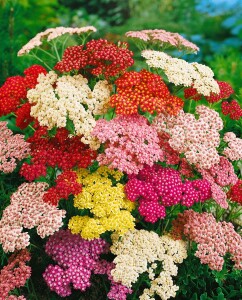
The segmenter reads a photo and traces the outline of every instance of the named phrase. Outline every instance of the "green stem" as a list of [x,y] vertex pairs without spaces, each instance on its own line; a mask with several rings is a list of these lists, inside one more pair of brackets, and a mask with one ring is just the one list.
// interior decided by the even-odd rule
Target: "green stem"
[[58,52],[56,45],[55,41],[54,43],[53,41],[53,45],[57,58],[58,61],[61,61],[61,59]]
[[35,54],[31,54],[31,56],[32,56],[38,60],[42,63],[48,68],[46,69],[52,70],[52,68],[45,62],[36,55]]
[[[48,55],[52,58],[56,59],[56,56],[55,56],[50,53],[46,51],[41,48],[38,48],[38,50],[39,50],[46,54],[47,55]],[[35,53],[35,55],[36,55],[36,54]]]

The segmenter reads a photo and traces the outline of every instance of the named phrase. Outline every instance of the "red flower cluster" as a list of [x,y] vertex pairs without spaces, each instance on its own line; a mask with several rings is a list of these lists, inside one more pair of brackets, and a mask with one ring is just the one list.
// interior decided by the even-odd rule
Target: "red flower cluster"
[[25,102],[21,107],[16,110],[16,125],[21,129],[23,129],[27,127],[30,123],[34,121],[34,118],[30,116],[31,106],[32,105],[28,102]]
[[69,195],[74,194],[72,195],[76,195],[79,194],[82,190],[82,185],[77,182],[77,175],[75,172],[71,171],[65,171],[57,177],[56,181],[55,179],[56,184],[55,186],[50,188],[44,195],[43,200],[46,202],[55,206],[57,206],[58,203],[60,199],[68,199]]
[[238,180],[235,185],[233,185],[227,195],[230,200],[238,203],[241,205],[242,205],[242,180]]
[[57,167],[65,171],[71,169],[76,166],[82,168],[86,168],[96,157],[96,152],[92,150],[86,145],[81,142],[79,137],[68,137],[69,133],[65,128],[58,129],[54,137],[50,137],[48,134],[48,130],[44,127],[40,127],[40,128],[36,130],[33,136],[28,139],[31,144],[31,155],[32,157],[31,164],[24,163],[19,173],[27,179],[27,180],[31,181],[40,176],[46,176],[46,168],[49,166],[53,168]]
[[221,106],[222,110],[222,113],[225,115],[229,115],[230,118],[234,120],[239,120],[242,116],[242,109],[239,104],[236,100],[232,100],[230,103],[227,101],[223,102]]
[[113,43],[103,39],[97,40],[92,40],[86,44],[85,48],[84,50],[84,46],[76,46],[68,47],[65,51],[62,60],[55,65],[54,69],[55,69],[61,72],[69,72],[73,70],[81,71],[86,72],[90,72],[91,74],[96,76],[103,75],[107,78],[117,75],[124,72],[126,68],[130,67],[134,62],[132,57],[133,53],[127,49],[128,45],[124,42],[119,42],[118,46]]
[[140,107],[142,111],[146,111],[152,114],[156,111],[157,113],[166,112],[172,115],[176,115],[183,106],[183,100],[175,96],[171,95],[168,88],[160,76],[149,72],[147,70],[143,70],[139,72],[131,71],[127,72],[114,82],[117,86],[117,94],[113,95],[110,99],[110,104],[112,107],[116,107],[116,113],[126,115],[136,113],[138,112],[138,107]]
[[219,81],[217,81],[218,85],[219,85],[220,93],[218,94],[213,94],[213,93],[209,96],[204,98],[210,103],[214,103],[220,101],[221,99],[225,99],[229,97],[230,95],[234,93],[234,91],[230,84],[225,82]]
[[164,218],[166,213],[165,211],[165,207],[175,205],[179,203],[186,206],[190,207],[196,202],[203,202],[211,197],[211,191],[210,184],[207,180],[199,179],[191,181],[186,181],[183,183],[180,177],[180,173],[174,169],[168,168],[164,168],[158,165],[155,165],[151,167],[147,166],[142,169],[137,176],[132,175],[125,187],[125,189],[127,196],[130,201],[134,201],[138,199],[139,204],[139,208],[138,208],[140,215],[144,217],[146,222],[150,222],[153,223],[160,219]]
[[8,113],[15,112],[27,95],[27,90],[34,87],[37,83],[37,78],[40,73],[48,73],[42,66],[34,65],[24,70],[25,77],[17,76],[9,77],[4,84],[0,89],[0,116],[10,114]]
[[[214,103],[220,101],[221,99],[225,99],[229,97],[230,95],[234,93],[234,91],[230,84],[221,81],[217,81],[217,82],[219,86],[220,92],[219,94],[214,94],[213,92],[210,96],[206,96],[205,99],[210,103]],[[188,88],[184,90],[184,96],[187,100],[187,98],[191,98],[196,101],[198,101],[202,99],[202,95],[200,94],[198,94],[197,90],[194,88]]]

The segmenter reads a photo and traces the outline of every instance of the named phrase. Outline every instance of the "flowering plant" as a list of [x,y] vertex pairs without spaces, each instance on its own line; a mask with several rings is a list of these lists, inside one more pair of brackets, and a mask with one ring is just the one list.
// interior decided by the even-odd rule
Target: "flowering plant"
[[[88,40],[90,34],[96,31],[93,26],[78,28],[51,28],[37,35],[18,52],[18,56],[31,55],[39,61],[41,65],[33,65],[24,70],[24,76],[9,77],[0,89],[0,166],[2,206],[0,225],[0,241],[2,249],[2,269],[0,275],[0,284],[3,290],[0,299],[38,299],[38,293],[45,293],[45,299],[58,299],[62,297],[77,299],[151,300],[158,299],[240,299],[241,292],[234,282],[232,291],[231,278],[241,279],[242,261],[241,215],[242,195],[241,165],[242,155],[242,144],[241,133],[242,109],[230,84],[215,79],[213,71],[205,65],[174,57],[174,53],[196,53],[200,49],[177,33],[171,33],[164,30],[152,30],[132,31],[126,33],[126,40],[131,39],[141,51],[140,56],[146,64],[146,69],[138,69],[127,41],[115,43],[104,39]],[[209,278],[211,286],[199,288],[199,276],[204,280]],[[193,263],[199,267],[198,280],[188,266]],[[7,193],[7,188],[14,177],[15,182]],[[237,130],[230,131],[231,125]],[[7,277],[8,284],[3,284]]]

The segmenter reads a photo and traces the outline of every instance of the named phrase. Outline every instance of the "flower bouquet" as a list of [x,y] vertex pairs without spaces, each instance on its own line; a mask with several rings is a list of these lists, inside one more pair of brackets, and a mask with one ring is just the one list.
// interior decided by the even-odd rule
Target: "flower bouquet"
[[[78,28],[51,28],[38,34],[18,52],[19,56],[30,55],[40,62],[25,69],[24,75],[9,77],[0,89],[0,160],[1,194],[0,241],[2,258],[0,278],[0,299],[111,299],[121,300],[188,299],[241,299],[242,239],[240,235],[241,229],[242,182],[241,177],[242,141],[239,137],[241,133],[242,111],[231,84],[214,79],[214,72],[207,66],[175,57],[176,53],[186,54],[198,52],[199,48],[180,35],[162,30],[131,31],[126,33],[125,41],[113,42],[103,39],[89,39],[96,30],[93,26]],[[139,59],[135,62],[127,41],[137,46]]]

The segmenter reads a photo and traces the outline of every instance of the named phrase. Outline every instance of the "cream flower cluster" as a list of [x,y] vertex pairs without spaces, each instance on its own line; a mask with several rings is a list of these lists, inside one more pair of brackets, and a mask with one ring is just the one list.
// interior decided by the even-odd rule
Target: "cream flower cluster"
[[91,32],[95,32],[97,31],[95,27],[91,26],[87,26],[85,27],[76,28],[68,27],[63,27],[49,28],[44,31],[39,33],[33,38],[25,45],[19,50],[18,55],[19,56],[25,55],[25,54],[30,52],[33,49],[42,45],[43,38],[47,38],[47,41],[50,41],[62,35],[67,34],[73,35],[74,34],[79,34],[85,33],[91,31]]
[[220,157],[216,149],[220,143],[220,136],[219,132],[223,127],[223,123],[217,112],[205,106],[201,105],[196,107],[196,112],[200,117],[196,119],[195,115],[181,111],[178,116],[167,116],[160,114],[155,118],[152,124],[158,132],[167,132],[171,137],[168,142],[172,148],[180,153],[184,153],[189,163],[194,164],[203,169],[209,169],[214,165],[219,163]]
[[[132,284],[136,282],[141,274],[145,272],[148,272],[151,283],[150,289],[145,289],[143,294],[139,299],[153,299],[154,294],[158,295],[163,299],[168,299],[171,297],[175,297],[178,286],[173,284],[172,276],[177,276],[177,263],[181,263],[187,257],[186,244],[183,240],[174,240],[170,237],[166,235],[160,236],[154,232],[150,232],[142,229],[143,230],[130,230],[125,235],[120,238],[117,234],[112,234],[112,240],[113,244],[110,248],[111,252],[116,255],[114,262],[116,266],[111,272],[111,274],[116,282],[120,282],[131,289]],[[158,276],[156,277],[158,263],[162,265],[162,270]]]
[[90,134],[96,124],[94,115],[104,114],[107,110],[110,93],[110,87],[106,80],[97,82],[92,91],[88,85],[88,81],[81,75],[58,77],[56,73],[51,70],[47,75],[41,74],[38,78],[38,83],[35,88],[28,91],[27,96],[30,103],[34,104],[31,108],[31,116],[37,118],[41,126],[46,126],[50,129],[56,126],[57,128],[66,127],[68,118],[74,123],[75,135],[82,136],[81,141],[86,144],[89,144],[92,149],[97,149],[100,145],[96,138],[95,138]]
[[170,56],[163,52],[151,50],[144,50],[141,54],[146,60],[147,64],[151,67],[158,68],[162,69],[170,82],[176,85],[182,85],[187,87],[191,86],[197,90],[200,95],[208,96],[212,93],[218,94],[220,90],[217,82],[213,78],[214,74],[212,70],[208,67],[204,65],[197,63],[189,63],[182,59],[174,58]]

